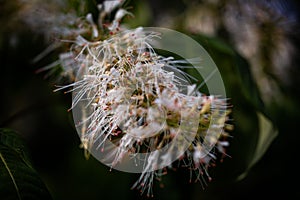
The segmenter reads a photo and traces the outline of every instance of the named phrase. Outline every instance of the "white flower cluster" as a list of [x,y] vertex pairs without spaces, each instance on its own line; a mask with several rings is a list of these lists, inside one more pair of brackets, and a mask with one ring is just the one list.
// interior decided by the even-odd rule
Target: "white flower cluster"
[[[103,5],[99,5],[100,13],[99,18],[101,22],[97,25],[93,21],[90,14],[85,18],[91,26],[92,41],[88,40],[79,35],[74,42],[70,52],[60,54],[61,61],[71,60],[73,62],[61,62],[63,68],[78,73],[75,83],[59,88],[58,90],[72,87],[73,97],[72,110],[81,104],[81,114],[76,123],[80,130],[82,145],[87,151],[98,151],[103,153],[106,160],[111,160],[109,165],[113,168],[123,162],[126,156],[136,160],[137,166],[139,161],[143,159],[142,173],[140,178],[133,187],[145,191],[150,195],[154,177],[162,175],[168,166],[172,166],[172,162],[179,159],[182,164],[196,174],[196,179],[202,182],[210,178],[207,171],[212,159],[216,159],[217,154],[216,149],[222,154],[226,154],[224,148],[229,145],[224,139],[228,135],[225,131],[228,112],[226,100],[201,94],[196,86],[182,77],[189,76],[180,69],[180,62],[173,59],[164,57],[157,54],[149,43],[151,39],[159,37],[159,33],[148,32],[141,28],[119,31],[121,18],[129,12],[119,9],[116,13],[113,22],[104,28],[104,22],[105,16],[120,5],[122,1],[105,1]],[[106,141],[113,144],[114,149],[106,149]],[[139,157],[146,154],[147,156]]]

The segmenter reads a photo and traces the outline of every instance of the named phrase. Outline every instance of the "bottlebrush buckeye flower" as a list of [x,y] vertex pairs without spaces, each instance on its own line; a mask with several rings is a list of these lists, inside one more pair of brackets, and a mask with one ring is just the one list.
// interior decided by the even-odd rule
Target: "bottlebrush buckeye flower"
[[219,154],[225,154],[225,147],[230,144],[225,140],[227,136],[226,130],[232,128],[227,123],[229,111],[226,100],[215,96],[207,96],[199,92],[199,86],[192,83],[189,79],[196,79],[183,71],[188,65],[188,61],[176,60],[171,57],[165,57],[157,54],[150,42],[160,36],[160,32],[148,31],[141,27],[133,30],[129,30],[120,27],[120,21],[123,16],[129,14],[126,10],[121,9],[117,10],[113,21],[109,24],[105,23],[106,15],[118,7],[121,1],[107,1],[99,7],[100,14],[98,26],[89,13],[85,19],[90,26],[90,40],[80,35],[75,38],[69,52],[60,54],[60,62],[64,68],[76,75],[75,82],[57,89],[58,90],[69,88],[69,92],[73,92],[73,98],[72,107],[74,120],[87,156],[91,153],[99,160],[112,168],[129,172],[137,172],[141,173],[139,180],[132,187],[140,189],[142,193],[152,194],[153,178],[162,176],[171,165],[176,160],[191,171],[201,183],[211,179],[208,173],[208,169]]

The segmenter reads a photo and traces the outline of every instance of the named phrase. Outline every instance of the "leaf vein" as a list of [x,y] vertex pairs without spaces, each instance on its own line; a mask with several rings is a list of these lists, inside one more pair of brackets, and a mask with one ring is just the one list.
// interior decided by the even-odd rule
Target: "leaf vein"
[[12,173],[9,168],[3,156],[2,157],[2,153],[0,153],[0,158],[3,163],[4,163],[5,167],[7,170],[11,178],[16,190],[18,197],[19,200],[21,200],[21,195],[20,197],[19,189],[14,178]]

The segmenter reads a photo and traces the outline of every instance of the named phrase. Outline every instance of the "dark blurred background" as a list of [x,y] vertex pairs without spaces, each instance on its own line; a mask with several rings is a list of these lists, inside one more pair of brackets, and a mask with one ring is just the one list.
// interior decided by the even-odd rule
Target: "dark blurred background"
[[[300,197],[297,181],[299,176],[297,161],[299,141],[300,86],[299,49],[299,1],[286,0],[266,1],[175,0],[171,2],[155,0],[139,1],[132,0],[125,4],[126,8],[136,16],[132,18],[126,18],[125,22],[129,27],[144,26],[160,26],[174,29],[188,34],[204,46],[217,64],[225,82],[227,93],[233,106],[232,122],[235,127],[229,140],[231,144],[228,150],[229,156],[209,171],[213,179],[204,190],[199,183],[189,184],[189,172],[184,170],[172,171],[163,177],[162,182],[154,182],[154,199],[243,199],[282,198],[289,199],[294,196]],[[52,62],[57,58],[58,52],[54,51],[37,63],[32,62],[34,58],[55,40],[55,30],[61,26],[56,16],[88,11],[96,12],[94,6],[101,1],[87,1],[85,10],[79,7],[79,1],[71,0],[61,1],[55,0],[47,2],[35,0],[31,1],[22,0],[10,1],[0,0],[0,64],[1,74],[0,127],[11,128],[19,132],[28,144],[33,164],[50,191],[54,199],[133,199],[146,198],[130,188],[138,178],[138,174],[128,174],[110,169],[93,158],[86,160],[72,119],[72,113],[67,111],[71,104],[71,95],[53,91],[56,84],[64,84],[66,82],[56,83],[54,77],[45,78],[46,73],[36,73],[37,69]],[[259,116],[265,116],[262,123]]]

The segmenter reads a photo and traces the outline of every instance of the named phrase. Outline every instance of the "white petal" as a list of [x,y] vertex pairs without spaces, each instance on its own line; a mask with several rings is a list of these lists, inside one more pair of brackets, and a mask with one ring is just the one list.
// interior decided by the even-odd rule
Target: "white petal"
[[106,13],[109,13],[117,7],[124,1],[122,0],[107,0],[103,2],[104,10]]

